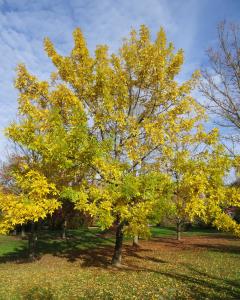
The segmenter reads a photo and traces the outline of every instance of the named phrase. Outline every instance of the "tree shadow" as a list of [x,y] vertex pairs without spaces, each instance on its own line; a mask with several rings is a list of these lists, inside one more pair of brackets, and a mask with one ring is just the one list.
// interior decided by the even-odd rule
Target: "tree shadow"
[[[121,270],[135,272],[146,272],[170,278],[179,283],[184,283],[187,287],[189,298],[196,299],[224,299],[225,295],[230,299],[240,299],[240,283],[236,280],[226,279],[211,275],[204,272],[189,264],[178,263],[183,267],[182,273],[174,268],[167,270],[163,266],[169,262],[161,258],[155,256],[155,250],[152,249],[152,243],[164,243],[170,247],[176,247],[180,244],[181,250],[186,250],[183,248],[185,241],[180,243],[174,239],[166,238],[154,238],[149,245],[147,242],[144,247],[136,248],[125,244],[123,250],[123,255],[127,265],[121,267]],[[82,268],[94,267],[107,269],[110,271],[117,271],[111,265],[111,259],[114,248],[114,239],[103,237],[97,232],[85,231],[71,234],[69,234],[67,240],[62,240],[58,234],[41,233],[37,246],[38,259],[40,259],[43,255],[48,254],[65,259],[69,262],[79,262]],[[235,245],[199,243],[199,238],[198,242],[187,245],[193,248],[214,251],[240,254],[240,246]],[[27,258],[27,248],[23,246],[16,248],[12,251],[0,257],[0,263],[12,262],[21,263],[31,262]],[[176,288],[176,299],[186,299],[181,296]],[[151,264],[142,263],[143,259],[146,262],[151,262]],[[184,272],[185,268],[189,272]]]
[[[146,267],[132,266],[122,266],[121,269],[127,272],[132,271],[152,273],[172,279],[177,281],[176,286],[182,283],[187,286],[188,293],[183,296],[181,293],[181,289],[176,288],[174,298],[172,299],[199,299],[220,300],[233,299],[237,300],[240,299],[240,285],[239,281],[235,280],[225,279],[215,276],[210,275],[193,267],[193,266],[189,264],[181,264],[190,271],[191,271],[191,275],[186,274],[184,273],[176,272],[176,270],[170,271],[158,270]],[[161,261],[160,259],[160,263],[167,263],[167,261]]]
[[240,255],[240,243],[234,245],[232,242],[236,241],[240,242],[239,238],[234,237],[225,235],[224,238],[221,234],[221,236],[214,235],[206,238],[202,236],[194,237],[184,237],[179,241],[173,238],[154,238],[150,240],[155,243],[162,246],[162,247],[179,250],[205,250],[209,251]]
[[211,244],[213,245],[207,244],[208,245],[202,244],[197,243],[193,245],[199,248],[205,249],[209,251],[225,253],[234,254],[240,255],[240,246],[235,245],[217,244]]
[[[201,271],[189,264],[181,264],[186,268],[193,273],[194,273],[195,277],[184,274],[175,273],[173,274],[169,272],[160,272],[161,274],[178,280],[185,283],[189,286],[189,291],[190,295],[197,299],[236,299],[240,299],[240,282],[236,280],[232,280],[211,275],[205,272]],[[227,298],[223,298],[227,293]],[[211,295],[209,292],[211,289]]]
[[18,246],[20,247],[16,247],[10,252],[8,252],[0,256],[0,264],[6,263],[8,262],[25,263],[30,262],[29,257],[28,259],[28,255],[27,248],[24,246]]
[[[81,232],[77,232],[69,233],[67,239],[62,239],[60,236],[60,232],[39,232],[38,236],[38,240],[36,246],[36,260],[40,260],[43,255],[48,254],[67,259],[68,261],[73,262],[80,258],[86,256],[87,258],[87,253],[91,256],[90,252],[96,249],[101,250],[110,245],[113,245],[113,240],[111,239],[99,237],[96,232],[92,232],[87,230],[82,230]],[[28,250],[27,246],[20,246],[16,247],[10,252],[5,253],[0,256],[0,263],[12,262],[21,263],[33,262],[28,259]]]
[[[188,286],[188,290],[189,296],[191,296],[195,299],[227,299],[221,294],[223,293],[227,294],[228,299],[239,299],[240,293],[240,288],[239,284],[235,281],[229,280],[224,280],[220,278],[210,276],[207,274],[202,275],[200,278],[193,275],[189,275],[173,272],[175,273],[160,271],[153,271],[156,273],[176,280],[182,283],[184,283]],[[152,272],[148,268],[147,272]],[[215,282],[212,282],[213,278]],[[232,288],[234,284],[234,289]]]
[[[82,266],[88,266],[107,267],[110,263],[114,245],[114,237],[108,234],[107,237],[98,230],[69,231],[67,239],[63,240],[60,236],[60,232],[40,232],[36,251],[38,260],[44,255],[49,254],[66,259],[70,262],[74,262],[78,260],[82,260]],[[232,245],[217,243],[211,243],[202,242],[200,237],[195,238],[193,243],[191,238],[189,238],[190,243],[188,242],[188,238],[179,242],[174,238],[155,237],[150,240],[151,245],[148,248],[144,247],[136,248],[126,245],[124,247],[124,255],[130,257],[134,257],[139,259],[143,258],[141,254],[145,251],[152,251],[151,246],[153,245],[160,245],[160,250],[162,246],[167,248],[183,250],[204,249],[210,251],[235,254],[240,254],[240,245]],[[19,263],[23,262],[27,262],[28,250],[26,246],[19,246],[12,251],[0,256],[0,263],[5,263],[9,261],[15,261]],[[163,260],[149,256],[144,259],[157,263],[164,263]],[[227,236],[223,238],[227,240],[232,240],[232,237]],[[222,235],[216,237],[223,239]],[[208,236],[208,241],[212,238]]]
[[47,254],[51,254],[58,257],[63,258],[70,262],[74,262],[78,260],[83,261],[82,265],[86,264],[86,266],[90,266],[96,262],[98,267],[105,267],[108,262],[108,256],[112,252],[114,241],[110,238],[100,237],[98,232],[82,231],[82,234],[77,234],[73,235],[69,234],[67,239],[63,240],[62,239],[54,240],[41,239],[38,244],[38,251],[41,255]]

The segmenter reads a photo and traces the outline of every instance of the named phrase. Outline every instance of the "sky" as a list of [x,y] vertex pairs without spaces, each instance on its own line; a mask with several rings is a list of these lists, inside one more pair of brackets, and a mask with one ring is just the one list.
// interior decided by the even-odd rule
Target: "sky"
[[18,63],[24,63],[30,71],[41,79],[48,79],[51,71],[54,69],[43,49],[43,37],[49,37],[61,54],[67,55],[73,46],[72,31],[77,27],[81,27],[91,52],[99,44],[107,44],[112,52],[116,52],[120,46],[123,38],[127,36],[132,28],[138,29],[141,24],[145,24],[150,28],[153,40],[160,27],[164,28],[167,34],[168,40],[173,42],[177,48],[183,48],[185,52],[185,64],[181,75],[183,80],[188,78],[194,70],[198,69],[207,64],[206,49],[216,44],[217,38],[216,26],[223,20],[240,23],[240,0],[114,0],[9,0],[0,0],[0,159],[4,159],[11,148],[3,133],[5,127],[12,121],[16,119],[17,113],[17,92],[14,87],[15,70]]

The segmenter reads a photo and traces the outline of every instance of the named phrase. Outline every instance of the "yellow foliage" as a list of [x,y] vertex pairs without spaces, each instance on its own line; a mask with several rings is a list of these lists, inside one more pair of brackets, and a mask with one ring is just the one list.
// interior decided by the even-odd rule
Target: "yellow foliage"
[[[41,81],[29,74],[24,65],[19,65],[17,72],[16,87],[19,91],[19,122],[12,123],[6,130],[6,135],[17,144],[33,152],[39,159],[37,163],[38,168],[62,192],[66,192],[66,187],[73,186],[72,191],[68,191],[68,195],[74,202],[77,209],[83,210],[98,218],[99,223],[103,228],[111,226],[116,220],[124,221],[132,232],[146,231],[148,221],[157,206],[158,198],[163,199],[166,194],[164,187],[169,185],[169,176],[160,173],[177,174],[173,182],[175,194],[174,198],[176,211],[183,217],[187,214],[190,220],[197,216],[207,218],[206,207],[221,206],[223,179],[229,163],[217,149],[218,137],[217,129],[207,133],[202,124],[206,117],[204,110],[191,95],[200,75],[198,71],[194,72],[191,78],[185,82],[179,83],[177,78],[184,61],[184,54],[182,49],[175,51],[173,44],[168,42],[163,28],[158,32],[156,40],[152,41],[149,30],[143,24],[138,32],[132,29],[129,38],[125,39],[118,53],[109,55],[107,46],[101,45],[97,47],[92,57],[81,30],[77,29],[73,32],[74,48],[68,56],[59,55],[50,40],[45,38],[45,50],[57,69],[52,75],[52,82]],[[47,195],[54,194],[53,186],[46,184],[39,192],[39,183],[33,179],[39,175],[31,173],[24,178],[16,176],[16,180],[23,190],[24,196],[16,196],[20,204],[25,199],[37,199],[47,201]],[[203,145],[210,147],[212,151],[198,151],[198,157],[193,159],[192,150]],[[217,197],[214,198],[213,190],[217,188]],[[44,179],[40,174],[39,182]],[[165,203],[161,209],[167,209]],[[52,212],[50,206],[46,211]],[[57,202],[52,201],[54,208]],[[45,214],[38,212],[39,217]]]
[[14,174],[13,177],[15,178],[17,187],[21,191],[17,194],[10,193],[1,189],[0,194],[0,233],[6,234],[18,224],[22,224],[31,221],[37,222],[40,219],[44,219],[48,214],[52,214],[59,206],[60,204],[57,199],[58,193],[54,184],[48,183],[47,179],[42,175],[38,172],[33,170],[29,170],[24,174]]

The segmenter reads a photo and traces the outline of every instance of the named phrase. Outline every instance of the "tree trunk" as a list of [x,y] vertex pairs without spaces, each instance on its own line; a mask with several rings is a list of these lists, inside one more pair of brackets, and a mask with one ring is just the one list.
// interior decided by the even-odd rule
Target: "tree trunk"
[[24,223],[21,227],[21,238],[25,238],[26,236],[25,230],[25,226]]
[[28,242],[28,246],[29,256],[30,260],[35,260],[36,258],[36,250],[37,236],[35,228],[35,223],[33,222],[31,222],[31,232],[29,233]]
[[177,240],[180,241],[181,239],[181,223],[177,223]]
[[139,243],[139,236],[138,235],[134,235],[133,240],[133,247],[139,247],[140,246]]
[[123,235],[124,236],[123,230],[124,226],[124,222],[120,222],[117,227],[116,231],[116,235],[115,246],[114,253],[112,259],[112,265],[116,266],[120,266],[121,265],[122,255]]
[[66,239],[66,235],[67,225],[67,220],[64,220],[63,225],[62,238],[65,239]]

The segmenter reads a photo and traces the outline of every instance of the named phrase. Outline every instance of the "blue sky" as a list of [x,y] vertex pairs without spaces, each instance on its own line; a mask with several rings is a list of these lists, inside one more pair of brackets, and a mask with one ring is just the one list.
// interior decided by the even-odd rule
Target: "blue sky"
[[165,28],[169,40],[174,42],[176,47],[185,49],[185,63],[181,78],[186,78],[195,70],[206,64],[205,50],[217,41],[216,26],[222,20],[240,23],[240,0],[120,0],[44,0],[0,0],[0,154],[0,158],[4,158],[8,147],[7,142],[3,135],[3,130],[9,122],[16,118],[17,106],[17,93],[13,86],[16,65],[21,62],[25,63],[30,71],[37,75],[42,79],[47,79],[53,68],[43,49],[43,38],[47,36],[51,39],[62,54],[67,54],[72,46],[72,32],[75,27],[80,27],[83,31],[89,47],[92,51],[97,44],[108,44],[111,51],[116,51],[119,47],[123,38],[128,35],[131,28],[137,28],[142,24],[146,24],[151,30],[153,39],[161,26]]

